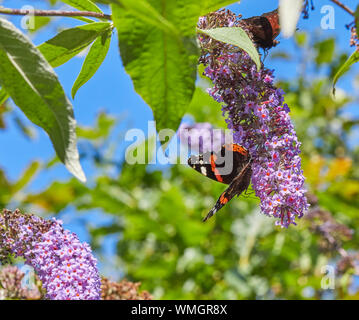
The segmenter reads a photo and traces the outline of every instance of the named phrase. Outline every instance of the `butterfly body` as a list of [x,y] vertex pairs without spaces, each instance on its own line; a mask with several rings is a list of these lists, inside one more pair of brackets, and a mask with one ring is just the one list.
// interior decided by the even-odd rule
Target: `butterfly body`
[[229,185],[228,187],[221,195],[214,206],[203,220],[204,222],[212,216],[236,195],[239,195],[247,189],[250,183],[252,171],[251,168],[251,159],[247,149],[237,144],[227,144],[222,146],[220,152],[209,152],[195,156],[191,156],[188,161],[188,165],[203,175],[213,180]]

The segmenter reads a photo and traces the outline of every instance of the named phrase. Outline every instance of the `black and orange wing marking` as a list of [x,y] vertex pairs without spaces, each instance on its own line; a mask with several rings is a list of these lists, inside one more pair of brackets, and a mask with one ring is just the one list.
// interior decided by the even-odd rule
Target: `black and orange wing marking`
[[188,165],[200,173],[213,180],[226,184],[230,184],[236,176],[240,173],[244,166],[248,163],[249,159],[249,154],[247,150],[243,146],[236,144],[224,144],[219,152],[207,152],[203,154],[196,156],[191,156],[188,160]]
[[221,195],[214,206],[202,221],[204,222],[210,218],[225,205],[236,195],[239,195],[249,187],[252,172],[251,167],[251,160],[249,160],[246,165],[242,168],[240,172],[233,180],[228,187]]

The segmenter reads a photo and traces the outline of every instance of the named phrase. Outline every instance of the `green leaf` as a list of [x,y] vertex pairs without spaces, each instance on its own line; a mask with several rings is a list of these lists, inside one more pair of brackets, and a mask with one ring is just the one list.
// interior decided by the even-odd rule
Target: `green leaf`
[[148,1],[144,0],[135,0],[137,1],[129,0],[118,0],[117,3],[134,16],[138,17],[140,19],[144,22],[160,29],[167,33],[172,33],[178,35],[178,31],[176,27],[166,19],[155,9],[151,5]]
[[261,63],[258,52],[254,45],[250,39],[247,34],[242,28],[238,27],[222,27],[224,28],[202,29],[198,29],[199,32],[206,34],[212,38],[216,40],[236,46],[242,49],[247,52],[252,59],[256,64],[259,71],[261,67]]
[[181,6],[176,2],[163,2],[152,0],[148,2],[168,21],[176,26],[181,37],[171,34],[159,28],[154,28],[138,18],[133,12],[124,10],[119,5],[112,5],[113,19],[118,31],[119,42],[121,57],[127,73],[131,76],[135,89],[152,109],[156,123],[157,131],[166,128],[177,130],[183,116],[191,100],[195,88],[196,70],[198,55],[198,50],[195,37],[195,25],[188,15],[193,15],[191,0],[181,1]]
[[0,84],[12,98],[14,102],[25,114],[32,122],[41,127],[47,132],[54,146],[56,152],[58,156],[70,172],[81,181],[85,181],[86,179],[81,167],[76,142],[76,135],[75,131],[76,127],[72,106],[67,98],[59,81],[54,71],[38,50],[27,37],[22,34],[13,24],[6,20],[0,18]]
[[0,106],[6,102],[6,101],[9,97],[6,91],[2,88],[0,88]]
[[297,46],[298,45],[300,47],[304,47],[308,42],[308,40],[307,33],[303,32],[296,32],[294,39]]
[[38,16],[34,16],[34,28],[29,28],[29,32],[31,33],[35,33],[41,29],[47,26],[48,26],[51,21],[51,18],[49,17]]
[[79,75],[76,80],[73,86],[72,91],[72,98],[74,98],[79,88],[83,85],[90,79],[91,79],[103,62],[108,52],[111,40],[111,36],[112,32],[108,31],[107,33],[104,33],[96,39],[88,53],[85,60]]
[[62,65],[89,46],[95,39],[112,28],[112,24],[107,22],[96,22],[64,30],[51,39],[40,45],[38,48],[53,68]]
[[[112,29],[112,24],[105,22],[94,22],[94,23],[65,30],[61,32],[53,38],[38,46],[38,48],[50,64],[53,67],[57,67],[65,63],[83,50],[93,42],[98,37]],[[9,97],[5,90],[1,88],[0,93],[0,104],[4,103]]]
[[335,39],[333,38],[329,38],[322,41],[316,43],[314,46],[317,52],[315,59],[316,64],[318,65],[326,63],[330,63],[333,59],[335,51]]
[[32,161],[34,162],[31,162],[22,174],[20,178],[12,187],[12,192],[15,193],[21,190],[27,185],[30,183],[34,176],[38,171],[40,167],[40,162],[36,161]]
[[103,13],[99,7],[96,4],[89,0],[60,0],[63,2],[81,11],[89,11],[94,12]]
[[333,94],[335,94],[335,86],[339,78],[343,75],[350,69],[351,65],[359,61],[359,52],[357,51],[355,51],[346,61],[340,68],[335,75],[333,79]]
[[77,129],[77,134],[79,138],[84,138],[88,140],[93,140],[104,139],[108,138],[108,137],[116,123],[116,119],[111,116],[106,114],[102,112],[98,115],[97,119],[97,123],[88,127],[78,126]]
[[15,115],[14,115],[13,119],[14,123],[22,134],[23,134],[25,138],[29,139],[33,139],[36,137],[36,133],[32,125],[29,124],[23,121],[19,116]]

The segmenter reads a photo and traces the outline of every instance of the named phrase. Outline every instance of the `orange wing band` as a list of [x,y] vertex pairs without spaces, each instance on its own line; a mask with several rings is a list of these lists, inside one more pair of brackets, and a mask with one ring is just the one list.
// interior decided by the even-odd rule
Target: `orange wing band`
[[217,168],[216,167],[215,160],[218,158],[214,155],[211,155],[211,159],[210,157],[211,163],[211,168],[215,175],[217,180],[220,182],[223,182],[222,176],[220,174]]

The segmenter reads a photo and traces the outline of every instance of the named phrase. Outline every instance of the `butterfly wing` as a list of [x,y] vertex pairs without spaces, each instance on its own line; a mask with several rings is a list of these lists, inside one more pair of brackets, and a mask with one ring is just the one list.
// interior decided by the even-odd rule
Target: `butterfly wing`
[[278,9],[267,13],[260,16],[256,16],[245,19],[240,20],[248,29],[251,34],[252,39],[255,44],[260,47],[264,49],[269,49],[276,44],[275,38],[279,35],[280,31],[279,18],[278,13]]
[[242,169],[240,173],[235,177],[228,187],[221,195],[214,206],[202,221],[204,222],[210,218],[218,211],[236,195],[240,195],[244,191],[247,189],[250,183],[252,171],[251,168],[251,161],[248,161],[246,165]]
[[203,154],[196,156],[191,156],[188,160],[188,165],[200,173],[213,180],[226,184],[230,184],[233,180],[248,162],[249,158],[248,150],[243,147],[237,144],[224,144],[219,152],[207,152]]

